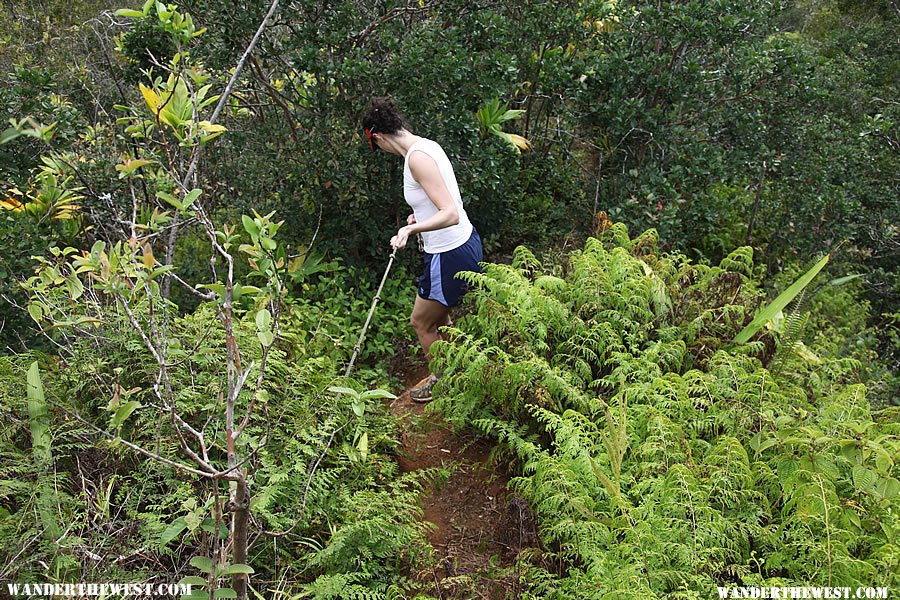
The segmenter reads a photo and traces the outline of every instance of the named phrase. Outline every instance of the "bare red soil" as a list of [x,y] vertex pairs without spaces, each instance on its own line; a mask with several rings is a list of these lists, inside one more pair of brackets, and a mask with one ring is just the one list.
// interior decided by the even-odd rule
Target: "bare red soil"
[[537,545],[533,522],[524,504],[506,491],[509,476],[489,464],[490,442],[465,433],[455,435],[439,416],[425,410],[427,405],[413,402],[407,392],[428,380],[427,368],[406,375],[406,389],[390,405],[391,412],[401,420],[401,447],[399,462],[402,472],[408,472],[436,467],[452,469],[450,477],[423,499],[424,519],[436,526],[429,537],[437,558],[433,567],[416,575],[423,585],[422,591],[439,598],[471,598],[502,599],[519,597],[516,557],[524,545]]

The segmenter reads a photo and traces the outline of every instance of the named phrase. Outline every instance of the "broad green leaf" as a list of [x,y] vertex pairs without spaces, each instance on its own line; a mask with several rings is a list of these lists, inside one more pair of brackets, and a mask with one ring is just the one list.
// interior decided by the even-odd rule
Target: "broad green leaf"
[[172,523],[162,534],[160,540],[160,546],[164,547],[170,542],[180,535],[186,528],[186,523],[184,517],[177,517]]
[[[214,533],[215,527],[215,520],[210,517],[206,517],[201,524],[201,529],[206,532],[211,534]],[[223,522],[219,522],[219,538],[223,539],[227,538],[229,532],[227,528]]]
[[258,331],[257,336],[262,346],[266,347],[270,346],[273,342],[275,337],[273,332],[269,331]]
[[359,393],[352,389],[344,387],[333,386],[326,389],[330,391],[341,394],[345,394],[350,395],[357,398],[359,397]]
[[373,390],[369,390],[362,393],[358,396],[362,399],[396,399],[396,396],[391,393],[384,390],[378,389]]
[[197,511],[190,511],[184,516],[184,520],[187,527],[191,532],[195,531],[201,526],[202,520],[199,515]]
[[235,284],[234,289],[233,299],[237,301],[243,296],[257,296],[261,294],[262,290],[255,286],[244,286],[239,284]]
[[104,252],[106,247],[106,243],[101,240],[97,240],[93,245],[90,252],[91,257],[99,261],[101,256]]
[[115,412],[112,419],[112,424],[115,429],[119,429],[134,411],[141,406],[140,402],[132,400],[125,403],[118,407]]
[[213,569],[213,565],[211,560],[209,557],[199,556],[195,556],[188,562],[193,566],[199,570],[205,573],[211,573]]
[[66,277],[66,282],[67,288],[70,294],[70,299],[74,301],[83,295],[84,287],[78,276],[73,273]]
[[498,122],[504,122],[509,120],[521,118],[519,117],[527,111],[519,109],[513,110],[507,110],[501,115],[497,119]]
[[243,574],[254,574],[255,572],[253,568],[245,564],[235,563],[220,571],[219,575],[229,575],[242,573]]
[[857,449],[858,445],[856,441],[852,440],[846,440],[841,442],[840,453],[842,457],[851,462],[855,462],[857,459]]
[[854,465],[852,471],[852,475],[854,486],[863,491],[872,491],[873,486],[878,482],[878,477],[876,473],[860,465]]
[[171,194],[161,191],[156,191],[156,197],[161,199],[165,201],[176,208],[180,210],[184,210],[185,206],[175,197]]
[[269,309],[264,308],[257,312],[255,320],[258,331],[265,331],[269,330],[271,323],[272,318]]
[[784,291],[772,302],[759,312],[750,324],[748,325],[734,338],[734,342],[740,344],[748,342],[767,322],[771,320],[791,302],[806,287],[828,262],[831,254],[827,254],[802,276]]
[[257,391],[257,401],[262,404],[268,403],[269,395],[268,391],[262,388]]
[[228,587],[223,587],[215,590],[214,594],[214,598],[219,598],[230,599],[237,598],[237,593],[232,588]]
[[206,586],[208,583],[208,581],[204,579],[197,576],[186,576],[177,582],[182,585],[201,586]]
[[774,437],[768,437],[764,439],[761,436],[762,432],[760,432],[750,440],[749,446],[758,453],[764,452],[765,450],[774,446],[778,443],[778,439]]
[[894,462],[891,458],[890,455],[885,452],[877,452],[875,458],[875,462],[877,469],[887,474],[889,474],[893,468]]
[[141,11],[134,10],[130,9],[117,9],[114,14],[117,16],[135,18],[141,18],[145,16]]
[[874,487],[875,493],[885,499],[890,499],[896,496],[900,493],[900,481],[892,477],[880,478],[876,485]]
[[40,323],[41,319],[43,315],[43,310],[41,305],[33,302],[28,305],[27,310],[29,314],[35,322]]
[[365,402],[358,399],[354,399],[351,406],[353,411],[356,416],[361,417],[365,414]]
[[246,215],[242,215],[242,222],[245,229],[253,238],[257,238],[259,235],[259,229],[258,227],[252,218]]
[[182,202],[184,208],[188,208],[200,195],[202,190],[200,189],[194,189],[187,194],[184,198]]

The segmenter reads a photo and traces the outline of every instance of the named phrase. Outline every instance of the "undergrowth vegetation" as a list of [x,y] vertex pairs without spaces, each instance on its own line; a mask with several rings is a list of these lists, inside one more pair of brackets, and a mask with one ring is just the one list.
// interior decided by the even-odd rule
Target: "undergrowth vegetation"
[[[479,578],[515,579],[527,598],[710,598],[718,585],[898,586],[900,311],[897,70],[900,17],[895,0],[580,0],[573,2],[373,1],[43,0],[5,3],[0,29],[0,548],[0,590],[5,582],[186,581],[198,585],[190,599],[410,598],[430,588],[475,598]],[[535,515],[542,539],[518,554],[514,572],[499,554],[476,576],[432,551],[421,504],[427,485],[450,477],[443,467],[402,474],[397,457],[424,422],[410,417],[412,437],[402,437],[382,400],[425,364],[408,322],[422,258],[410,246],[398,254],[351,380],[339,376],[352,354],[389,252],[389,239],[406,219],[401,159],[370,149],[358,119],[373,95],[396,99],[413,133],[439,142],[451,160],[468,214],[484,239],[484,254],[496,263],[469,278],[468,314],[433,349],[440,380],[432,407],[450,423],[497,440],[496,455],[512,468],[520,537]]]
[[[0,358],[0,417],[8,424],[0,433],[0,578],[27,582],[38,576],[60,581],[169,580],[204,574],[186,564],[192,556],[208,556],[215,540],[228,537],[227,482],[194,479],[123,446],[122,439],[166,455],[177,453],[178,441],[164,413],[138,409],[118,430],[120,438],[108,438],[87,424],[109,422],[108,430],[116,431],[116,399],[153,406],[154,362],[127,320],[104,323],[102,334],[73,339],[73,354],[60,357],[31,353]],[[310,598],[403,597],[410,584],[404,573],[428,558],[430,550],[418,503],[424,482],[443,475],[435,470],[400,475],[394,454],[397,445],[394,419],[378,406],[378,394],[360,402],[327,389],[337,383],[363,389],[361,384],[337,376],[343,353],[357,333],[348,329],[342,337],[335,328],[353,323],[333,324],[301,302],[286,309],[278,341],[269,352],[264,402],[238,443],[249,452],[264,442],[252,456],[255,470],[251,508],[254,537],[249,561],[268,590],[287,589]],[[172,377],[180,412],[194,423],[222,401],[220,370],[227,351],[217,335],[222,326],[210,305],[201,305],[196,311],[170,321]],[[24,392],[28,366],[34,359],[40,364],[45,402],[39,402],[45,422],[37,419]],[[237,341],[249,347],[259,332],[249,310],[234,325]],[[35,460],[34,431],[52,423],[49,463]],[[213,431],[210,452],[223,451],[225,431]],[[352,289],[332,296],[337,306],[358,297]],[[383,367],[369,368],[367,379],[383,381]],[[325,287],[336,283],[331,276],[314,285]],[[260,359],[247,353],[246,361]]]
[[765,331],[744,345],[731,342],[763,301],[749,246],[736,249],[715,266],[693,263],[679,253],[660,254],[653,229],[631,240],[623,224],[604,224],[606,230],[554,266],[544,266],[526,248],[518,247],[512,265],[489,264],[482,274],[466,274],[474,286],[475,310],[450,331],[452,340],[433,346],[441,378],[432,407],[458,427],[471,426],[497,439],[519,473],[510,484],[535,510],[544,550],[526,551],[528,598],[709,598],[717,585],[897,586],[900,563],[898,531],[900,428],[897,407],[872,408],[863,379],[869,377],[865,363],[855,358],[834,356],[828,343],[801,344]]

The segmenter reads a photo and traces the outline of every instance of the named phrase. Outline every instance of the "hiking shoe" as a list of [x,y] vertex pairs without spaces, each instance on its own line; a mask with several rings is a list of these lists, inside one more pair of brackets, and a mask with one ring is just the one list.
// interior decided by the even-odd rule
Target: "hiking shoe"
[[425,384],[418,388],[410,391],[409,396],[414,402],[422,403],[429,402],[432,398],[432,388],[439,379],[433,375]]

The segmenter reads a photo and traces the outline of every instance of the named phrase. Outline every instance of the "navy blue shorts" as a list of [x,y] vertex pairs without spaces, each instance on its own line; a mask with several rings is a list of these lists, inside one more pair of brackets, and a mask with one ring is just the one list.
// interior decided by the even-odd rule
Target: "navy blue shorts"
[[468,288],[468,284],[455,276],[458,272],[465,271],[481,272],[479,264],[482,260],[483,249],[478,231],[474,229],[468,241],[456,248],[448,251],[432,254],[426,252],[424,256],[424,272],[418,279],[418,295],[424,299],[436,301],[448,307],[456,306]]

